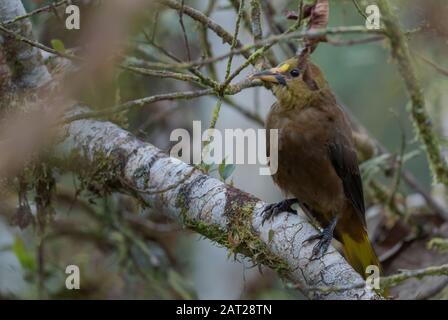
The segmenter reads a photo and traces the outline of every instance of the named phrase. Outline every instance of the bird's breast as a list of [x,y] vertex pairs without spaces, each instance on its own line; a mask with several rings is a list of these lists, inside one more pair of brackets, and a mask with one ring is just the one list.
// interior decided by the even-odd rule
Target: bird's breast
[[324,212],[336,211],[344,205],[345,198],[342,183],[335,171],[329,158],[327,146],[331,139],[332,125],[332,120],[317,110],[311,110],[290,116],[279,115],[273,112],[268,116],[267,129],[279,129],[278,171],[272,178],[283,191],[294,196],[317,211]]

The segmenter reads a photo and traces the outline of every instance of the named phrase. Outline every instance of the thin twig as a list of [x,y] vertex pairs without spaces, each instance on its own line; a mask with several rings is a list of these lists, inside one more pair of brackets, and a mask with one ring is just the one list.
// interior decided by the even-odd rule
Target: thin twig
[[402,270],[397,274],[380,278],[381,287],[386,288],[396,286],[401,283],[409,279],[413,278],[420,279],[427,276],[448,276],[448,263],[440,266],[433,266],[421,269],[413,270]]
[[[249,57],[248,58],[245,63],[244,63],[233,72],[224,82],[222,86],[226,86],[239,74],[247,67],[251,64],[253,64],[268,50],[273,46],[274,42],[273,42],[263,46],[257,50]],[[285,33],[280,36],[288,37],[287,36],[292,34],[298,27],[298,22],[296,21]]]
[[[191,67],[187,69],[200,80],[198,82],[202,85],[207,86],[214,88],[218,88],[218,83],[212,79],[208,77],[207,77],[194,67]],[[147,36],[143,29],[142,31],[149,45],[150,45],[155,48],[167,57],[176,62],[177,63],[181,63],[181,60],[176,56],[172,53],[164,48],[163,46],[159,45],[153,40]]]
[[332,45],[337,46],[349,46],[354,45],[363,44],[380,41],[384,40],[386,38],[385,37],[381,35],[379,36],[374,36],[361,39],[351,39],[347,40],[333,39],[325,39],[327,40],[326,42]]
[[[285,31],[283,27],[280,23],[276,22],[275,17],[277,13],[271,2],[268,0],[262,0],[261,2],[263,9],[264,15],[270,28],[270,31],[274,34],[281,34]],[[291,42],[287,42],[286,44],[288,48],[284,48],[283,46],[280,46],[285,56],[291,56],[295,54],[296,50],[296,46]],[[272,66],[277,64],[274,63],[268,58]]]
[[155,10],[153,17],[153,21],[151,35],[152,36],[148,37],[148,40],[151,40],[151,42],[154,42],[157,34],[158,24],[160,12],[160,10]]
[[261,15],[261,11],[260,4],[259,0],[251,0],[251,26],[254,42],[258,41],[262,39]]
[[[252,30],[254,43],[261,40],[262,38],[261,16],[261,7],[259,1],[260,0],[251,0],[251,16]],[[255,65],[257,69],[258,69],[262,68],[265,64],[264,60],[264,56],[261,56],[255,61]],[[254,48],[259,49],[259,46]]]
[[358,0],[352,0],[359,14],[366,20],[368,19],[367,15],[364,12],[357,1]]
[[[203,50],[203,59],[206,59],[214,57],[213,56],[212,46],[211,45],[208,36],[208,27],[205,25],[201,24],[200,33],[201,46]],[[217,81],[218,78],[215,64],[213,63],[208,63],[207,66],[207,70],[209,75],[213,80]],[[206,16],[210,16],[212,13],[214,9],[216,4],[216,0],[210,0],[207,8],[205,12]]]
[[8,20],[0,24],[4,26],[8,26],[21,20],[33,17],[35,15],[39,14],[43,12],[49,12],[53,9],[57,7],[61,6],[65,4],[69,4],[71,0],[63,0],[61,1],[55,2],[43,7],[39,8],[21,16],[18,16],[10,20]]
[[[399,273],[394,275],[389,276],[380,278],[380,287],[383,289],[393,287],[398,285],[403,282],[412,278],[420,279],[427,276],[441,276],[448,275],[448,264],[444,264],[446,265],[428,267],[426,268],[414,270],[403,270]],[[352,285],[348,285],[343,287],[324,287],[326,286],[312,287],[308,288],[309,291],[317,291],[325,293],[347,291],[366,287],[366,282],[359,282]],[[300,285],[293,285],[292,288],[300,288]]]
[[390,205],[395,201],[395,197],[398,191],[400,184],[402,175],[402,171],[404,159],[403,160],[406,147],[406,135],[404,127],[398,115],[394,112],[393,113],[396,118],[400,128],[401,136],[400,153],[394,164],[395,170],[394,175],[393,182],[388,202],[389,206]]
[[[64,118],[63,122],[66,123],[82,119],[102,117],[117,113],[122,112],[135,107],[142,107],[149,104],[160,101],[179,100],[186,100],[209,95],[215,95],[216,91],[210,87],[209,89],[205,89],[196,91],[189,91],[169,93],[156,95],[139,99],[129,101],[120,105],[98,111],[87,112],[74,115]],[[262,82],[254,81],[252,82],[246,81],[241,83],[229,86],[224,94],[227,95],[233,95],[240,92],[244,89],[256,86],[261,86]]]
[[[299,31],[270,36],[260,41],[245,45],[244,47],[234,49],[224,54],[210,58],[197,60],[196,61],[179,63],[174,64],[154,63],[147,62],[145,63],[149,68],[168,69],[187,69],[196,66],[201,66],[207,64],[216,62],[225,59],[231,55],[241,54],[244,52],[248,52],[257,47],[269,45],[271,46],[278,43],[290,41],[295,38],[317,38],[325,35],[367,33],[382,34],[382,30],[371,30],[367,29],[363,26],[354,26],[350,27],[339,27],[323,29],[317,29],[310,31]],[[263,48],[260,48],[247,58],[253,59],[254,53],[258,56]]]
[[46,46],[36,41],[28,39],[17,33],[6,28],[1,24],[0,25],[0,31],[4,32],[6,35],[12,37],[12,38],[25,43],[31,46],[38,48],[42,50],[53,54],[62,57],[75,61],[79,61],[83,60],[81,58],[74,55],[63,52],[60,52],[56,50]]
[[170,78],[182,81],[191,82],[201,85],[203,85],[201,81],[198,77],[183,73],[179,73],[167,71],[159,70],[154,70],[143,68],[139,68],[128,66],[124,66],[123,64],[122,68],[129,71],[142,75],[149,76],[153,76],[163,78]]
[[[251,34],[252,34],[252,30],[251,21],[246,11],[244,11],[243,14],[242,20],[244,24],[245,29]],[[229,0],[229,1],[236,12],[238,12],[240,5],[240,0]]]
[[[225,42],[231,45],[233,41],[233,36],[218,24],[214,21],[205,15],[201,12],[193,8],[186,5],[182,5],[179,1],[173,0],[156,0],[160,3],[178,11],[182,10],[184,14],[188,15],[191,18],[202,24],[207,26],[211,30]],[[246,58],[250,56],[246,51],[243,54]],[[237,47],[241,47],[242,45],[238,40]]]
[[[209,129],[214,129],[218,120],[222,104],[222,96],[225,91],[227,86],[222,85],[219,91],[219,98],[215,105],[213,110],[212,117],[209,127]],[[236,21],[235,25],[235,29],[233,37],[233,41],[231,46],[231,50],[234,50],[237,44],[241,20],[243,15],[244,11],[245,0],[240,0],[240,4],[239,7]],[[231,67],[233,58],[233,55],[230,55],[227,64],[225,78],[226,80],[229,76],[231,71]],[[204,143],[205,153],[207,153],[210,141],[211,141],[209,136],[208,141]]]
[[[240,5],[235,26],[234,37],[234,41],[233,41],[231,46],[231,50],[235,50],[237,43],[237,39],[239,31],[240,25],[241,20],[244,9],[245,0],[240,0]],[[224,84],[221,86],[220,91],[221,93],[225,91],[227,86],[230,82],[228,80],[230,76],[233,57],[233,55],[230,55],[227,64]],[[219,110],[218,113],[219,115]]]
[[436,71],[445,76],[448,76],[448,69],[443,68],[432,61],[423,56],[419,54],[416,55],[423,61],[435,69]]
[[188,61],[191,61],[191,55],[189,42],[185,27],[183,19],[184,7],[184,0],[181,0],[181,8],[179,11],[179,22],[182,30],[185,46],[186,48]]
[[152,96],[134,100],[132,100],[120,105],[98,111],[87,112],[70,116],[64,119],[64,123],[68,123],[74,121],[82,119],[101,117],[124,111],[136,107],[142,107],[149,104],[160,101],[173,100],[190,99],[207,95],[211,95],[215,93],[213,89],[203,89],[205,90],[192,91],[180,92],[176,92],[164,94],[160,94]]

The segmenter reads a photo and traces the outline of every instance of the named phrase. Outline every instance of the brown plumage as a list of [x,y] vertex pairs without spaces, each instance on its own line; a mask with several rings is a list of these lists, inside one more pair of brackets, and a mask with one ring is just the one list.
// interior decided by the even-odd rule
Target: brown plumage
[[[278,145],[278,170],[273,176],[274,181],[284,193],[297,199],[303,208],[317,220],[324,229],[320,235],[309,240],[319,239],[313,250],[314,255],[323,254],[327,249],[333,236],[343,244],[346,258],[357,271],[365,278],[367,265],[380,265],[367,236],[362,184],[352,137],[351,127],[344,112],[338,105],[332,92],[318,67],[310,61],[301,64],[296,57],[283,62],[279,67],[255,74],[251,78],[258,78],[273,85],[272,89],[277,99],[276,103],[272,106],[266,122],[266,129],[278,129],[279,138]],[[288,200],[276,205],[271,205],[266,213],[266,218],[286,208],[292,203]]]

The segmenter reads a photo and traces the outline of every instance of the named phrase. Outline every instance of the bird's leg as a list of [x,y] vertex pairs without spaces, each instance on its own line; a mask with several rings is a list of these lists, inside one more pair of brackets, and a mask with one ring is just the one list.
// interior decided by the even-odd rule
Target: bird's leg
[[297,213],[290,207],[294,204],[298,202],[298,200],[294,198],[290,198],[292,199],[286,199],[281,201],[277,203],[270,204],[266,206],[262,213],[263,217],[262,221],[262,225],[267,220],[271,219],[277,215],[282,212],[286,212]]
[[312,255],[311,258],[317,258],[321,256],[327,251],[330,244],[333,238],[333,233],[338,220],[338,216],[335,216],[331,221],[329,225],[327,226],[319,233],[310,237],[303,242],[304,243],[318,239],[319,239],[318,243],[313,247]]

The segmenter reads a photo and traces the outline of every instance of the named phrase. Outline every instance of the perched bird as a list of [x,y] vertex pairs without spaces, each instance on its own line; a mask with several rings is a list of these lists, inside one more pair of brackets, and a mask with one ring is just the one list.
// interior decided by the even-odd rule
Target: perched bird
[[[277,100],[272,106],[266,122],[266,129],[278,129],[278,170],[273,176],[274,181],[284,193],[293,197],[268,207],[264,213],[264,220],[282,211],[291,211],[291,205],[297,201],[304,211],[316,219],[323,229],[321,233],[306,241],[319,240],[313,248],[313,257],[325,253],[334,237],[343,244],[345,257],[356,271],[366,278],[366,266],[375,265],[381,269],[379,261],[369,240],[366,228],[365,209],[362,184],[350,125],[345,114],[338,104],[320,69],[308,59],[302,61],[296,57],[281,63],[278,67],[253,74],[251,79],[258,79],[270,84]],[[268,149],[270,144],[268,139],[267,143]]]

